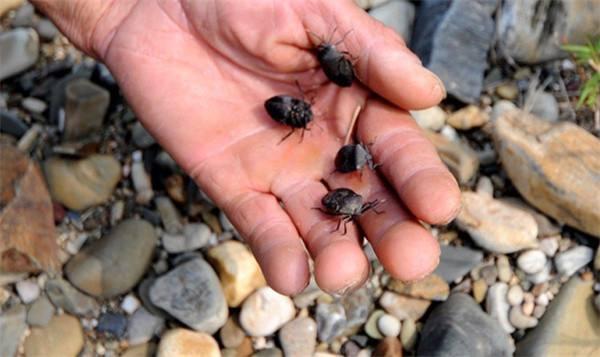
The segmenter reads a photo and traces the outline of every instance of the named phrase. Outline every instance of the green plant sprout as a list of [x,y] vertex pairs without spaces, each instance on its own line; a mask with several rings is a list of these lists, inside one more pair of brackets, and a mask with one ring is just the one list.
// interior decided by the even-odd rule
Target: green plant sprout
[[577,108],[581,108],[582,106],[586,106],[595,112],[595,124],[596,130],[600,130],[600,36],[595,41],[590,40],[587,45],[565,45],[560,48],[572,54],[578,64],[585,67],[589,66],[593,72],[587,79],[580,89],[580,93]]

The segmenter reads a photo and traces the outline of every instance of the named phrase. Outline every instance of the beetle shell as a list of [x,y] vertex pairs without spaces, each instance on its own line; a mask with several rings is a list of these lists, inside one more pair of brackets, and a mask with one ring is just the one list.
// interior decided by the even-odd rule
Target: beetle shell
[[347,173],[359,170],[372,161],[372,157],[368,151],[363,145],[359,144],[349,144],[343,146],[338,152],[335,159],[335,164],[336,170],[343,173]]
[[336,84],[342,87],[347,87],[351,86],[355,76],[353,65],[349,58],[345,54],[341,52],[332,44],[325,43],[318,46],[317,49],[317,58],[324,72],[329,79]]
[[347,188],[339,188],[330,192],[322,198],[322,204],[325,210],[328,214],[350,216],[360,215],[363,207],[363,200],[362,196]]
[[275,120],[283,124],[296,128],[306,128],[307,124],[312,120],[313,115],[310,103],[294,97],[286,95],[278,95],[280,96],[275,96],[265,101],[264,106],[269,115]]

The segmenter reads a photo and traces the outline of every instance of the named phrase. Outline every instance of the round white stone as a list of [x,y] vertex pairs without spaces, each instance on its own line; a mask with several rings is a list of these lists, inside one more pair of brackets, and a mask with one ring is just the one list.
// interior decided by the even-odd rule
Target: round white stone
[[525,252],[520,255],[517,260],[517,264],[519,268],[523,271],[528,274],[535,274],[541,271],[544,267],[547,261],[546,254],[540,250],[534,249]]
[[400,333],[401,327],[401,323],[395,316],[388,314],[384,314],[379,318],[377,322],[377,326],[382,335],[389,337],[397,337]]
[[519,305],[523,302],[524,294],[522,289],[520,285],[514,285],[509,288],[507,295],[507,299],[510,305],[514,306]]
[[128,294],[123,300],[121,303],[121,307],[126,313],[131,315],[132,314],[140,307],[140,303],[139,299],[132,294]]
[[269,287],[262,287],[246,298],[241,308],[239,319],[241,325],[248,334],[253,337],[268,336],[276,331],[289,321],[294,318],[296,311],[292,300],[288,297],[280,294],[276,292]]
[[34,301],[39,297],[40,293],[40,289],[39,285],[35,282],[30,280],[23,280],[25,281],[20,281],[16,283],[16,288],[17,292],[23,303],[28,304]]

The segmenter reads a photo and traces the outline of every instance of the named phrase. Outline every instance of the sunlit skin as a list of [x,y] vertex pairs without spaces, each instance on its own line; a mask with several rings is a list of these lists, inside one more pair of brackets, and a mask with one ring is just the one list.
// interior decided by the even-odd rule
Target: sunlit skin
[[[438,79],[423,67],[398,36],[348,1],[289,0],[220,1],[146,0],[115,1],[89,0],[35,1],[77,45],[107,64],[142,123],[227,215],[253,251],[270,286],[284,294],[297,294],[309,283],[309,255],[314,259],[314,271],[317,282],[325,291],[343,293],[361,285],[368,277],[370,267],[360,245],[357,225],[348,223],[348,233],[334,232],[338,219],[316,210],[327,191],[323,178],[331,188],[348,187],[362,195],[365,202],[379,199],[378,214],[368,210],[357,221],[388,273],[403,280],[417,280],[432,271],[439,261],[439,245],[417,219],[437,225],[450,221],[459,209],[459,190],[455,181],[405,110],[434,106],[446,95]],[[314,118],[300,143],[300,129],[279,145],[289,128],[269,118],[262,104],[273,95],[287,94],[301,97],[295,81],[314,98]],[[317,62],[313,49],[320,43],[309,32],[327,36],[335,29],[334,40],[351,30],[339,46],[354,58],[359,82],[343,89],[327,81]],[[334,161],[357,105],[363,107],[356,126],[356,141],[374,144],[369,148],[380,172],[334,173]]]

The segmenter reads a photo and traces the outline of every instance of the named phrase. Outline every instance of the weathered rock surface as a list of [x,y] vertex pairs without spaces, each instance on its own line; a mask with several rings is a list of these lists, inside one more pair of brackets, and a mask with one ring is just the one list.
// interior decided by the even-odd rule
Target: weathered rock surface
[[112,297],[128,291],[141,279],[151,261],[157,240],[153,226],[146,221],[138,219],[130,219],[120,223],[106,236],[86,246],[66,264],[65,272],[69,280],[80,289],[94,296],[103,297]]
[[305,317],[300,317],[289,322],[280,329],[279,336],[285,355],[291,357],[295,356],[300,357],[305,356],[309,356],[313,354],[316,346],[317,324],[311,318]]
[[48,297],[56,307],[62,308],[66,312],[76,315],[85,316],[91,316],[99,310],[99,305],[94,299],[80,292],[65,280],[61,278],[56,278],[46,282],[45,289]]
[[415,6],[407,0],[391,0],[370,10],[369,14],[376,19],[380,21],[387,26],[395,30],[397,34],[401,36],[407,44],[410,41],[415,14]]
[[593,260],[593,251],[591,248],[584,246],[578,246],[563,252],[557,254],[554,260],[557,271],[564,276],[569,276],[573,275],[576,271],[583,267]]
[[25,0],[4,0],[0,1],[0,17],[1,17],[10,10],[18,8],[23,2]]
[[489,251],[499,253],[512,253],[523,249],[537,247],[537,237],[538,229],[535,221],[529,213],[512,207],[486,194],[478,192],[462,192],[463,207],[456,220],[457,225],[462,229],[468,232],[472,239],[480,246]]
[[95,132],[98,132],[102,127],[103,122],[110,100],[110,95],[108,91],[86,79],[82,78],[78,78],[69,82],[65,88],[65,120],[63,138],[66,140],[73,140],[82,139]]
[[347,322],[345,311],[342,305],[338,303],[321,303],[317,305],[315,312],[317,324],[318,339],[324,342],[329,342],[342,334]]
[[447,282],[452,282],[457,279],[461,278],[482,261],[483,257],[483,252],[459,246],[440,245],[441,251],[440,262],[434,273],[435,274],[440,276]]
[[495,318],[506,332],[511,333],[514,331],[514,327],[510,323],[508,318],[510,306],[507,298],[508,286],[506,283],[498,282],[491,286],[488,290],[486,301],[486,310],[491,317]]
[[435,145],[436,149],[442,160],[457,179],[460,184],[466,184],[474,177],[479,167],[479,159],[476,153],[467,145],[458,141],[452,141],[441,135],[433,132],[425,131],[426,137]]
[[425,323],[416,355],[429,356],[511,356],[514,350],[510,337],[495,320],[483,312],[478,304],[466,294],[456,293],[449,296],[447,301],[438,306],[431,314]]
[[46,296],[42,296],[34,302],[29,308],[27,314],[27,324],[34,326],[45,326],[48,324],[55,312],[55,308]]
[[0,33],[0,63],[3,63],[0,67],[0,81],[12,76],[30,67],[37,61],[39,54],[39,37],[36,31],[30,28],[19,28],[13,30]]
[[386,291],[381,295],[379,302],[382,307],[390,314],[401,320],[410,319],[418,320],[424,314],[431,303],[431,301],[403,296],[392,292]]
[[462,0],[452,1],[427,0],[421,2],[417,12],[411,47],[419,56],[425,65],[441,78],[449,94],[465,102],[477,102],[483,86],[483,76],[487,66],[487,53],[491,44],[495,25],[492,16],[497,4],[497,0]]
[[438,106],[434,106],[426,109],[421,110],[411,111],[410,113],[417,123],[421,128],[426,129],[433,131],[438,131],[442,129],[446,122],[447,115],[443,109]]
[[262,287],[249,296],[242,305],[239,318],[240,324],[250,336],[266,336],[273,333],[294,317],[295,313],[295,309],[292,300],[288,297],[280,294],[276,292],[269,287]]
[[161,239],[163,246],[168,253],[179,253],[197,250],[207,245],[213,237],[213,234],[208,225],[201,223],[189,223],[183,226],[182,233],[177,234],[165,233],[162,235]]
[[11,146],[0,144],[0,272],[36,272],[41,270],[56,271],[60,265],[58,258],[58,246],[56,240],[51,201],[42,176],[37,165],[31,161],[22,152]]
[[215,357],[220,357],[221,355],[218,344],[213,337],[206,333],[192,331],[181,328],[170,330],[163,335],[160,342],[157,353],[157,357],[192,357],[196,356]]
[[217,276],[213,269],[207,262],[200,258],[195,258],[179,265],[155,281],[150,289],[150,299],[154,305],[164,310],[180,321],[198,331],[212,334],[225,324],[228,316],[228,310],[224,295]]
[[0,356],[12,356],[16,355],[20,340],[27,327],[25,320],[26,318],[26,308],[22,305],[17,305],[1,313],[0,316]]
[[389,290],[396,292],[400,294],[423,299],[437,301],[445,301],[449,294],[449,285],[439,276],[435,274],[431,274],[421,280],[410,283],[403,282],[395,279],[390,280],[387,286]]
[[236,307],[240,305],[244,299],[256,289],[267,284],[255,258],[246,246],[238,241],[231,240],[225,242],[210,249],[208,253],[208,258],[218,272],[225,296],[230,307]]
[[520,111],[510,111],[499,117],[494,126],[494,136],[496,147],[505,170],[516,188],[530,203],[541,211],[559,221],[596,236],[600,236],[600,200],[597,195],[600,190],[600,140],[581,128],[569,122],[551,123]]
[[84,346],[84,338],[82,329],[79,320],[71,315],[64,314],[59,316],[55,316],[45,328],[33,328],[30,335],[26,339],[24,344],[25,352],[25,356],[30,357],[47,356],[76,357]]
[[529,63],[538,63],[562,57],[566,57],[566,53],[561,50],[560,46],[566,43],[571,44],[586,44],[591,33],[597,34],[600,27],[600,9],[594,1],[575,1],[567,0],[545,1],[531,1],[509,0],[503,2],[498,21],[498,39],[501,50],[511,57],[518,61]]
[[72,160],[55,157],[47,159],[44,165],[44,169],[50,192],[53,198],[67,207],[73,210],[82,210],[90,207],[94,205],[106,202],[110,197],[114,189],[121,177],[121,167],[118,161],[110,155],[94,155],[80,160]]
[[149,311],[142,307],[135,311],[135,312],[128,321],[127,334],[128,341],[130,345],[139,345],[147,342],[156,335],[159,335],[164,327],[165,323],[164,319],[158,316],[152,315]]
[[516,356],[588,356],[595,355],[600,349],[600,316],[595,310],[593,302],[594,295],[593,290],[594,281],[583,281],[578,277],[574,277],[561,288],[559,293],[552,301],[537,327],[530,332],[526,336],[517,346]]
[[475,105],[469,105],[449,115],[447,119],[447,123],[456,129],[463,130],[467,130],[478,127],[482,126],[489,121],[489,115],[477,106]]

